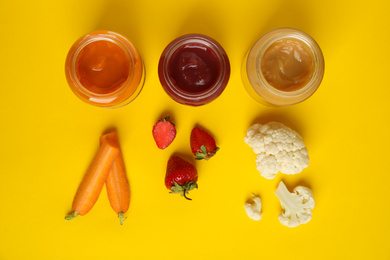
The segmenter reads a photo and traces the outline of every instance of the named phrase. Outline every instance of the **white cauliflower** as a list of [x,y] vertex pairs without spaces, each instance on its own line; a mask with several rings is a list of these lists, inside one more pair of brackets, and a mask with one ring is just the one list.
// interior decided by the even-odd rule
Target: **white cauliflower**
[[253,150],[257,155],[256,161],[257,165],[257,168],[262,176],[268,179],[273,179],[279,171],[285,174],[296,174],[300,172],[309,165],[309,160],[308,151],[304,144],[301,136],[295,131],[281,123],[275,122],[270,122],[263,125],[259,124],[255,124],[250,127],[244,140]]
[[252,199],[247,201],[244,206],[246,213],[248,216],[250,218],[257,221],[261,219],[262,218],[261,207],[262,207],[260,197],[256,196],[257,195],[252,194]]
[[281,181],[278,187],[275,192],[275,195],[279,198],[281,205],[283,209],[279,216],[280,223],[286,226],[291,227],[295,227],[301,224],[307,223],[311,220],[312,216],[311,210],[314,208],[315,204],[313,197],[312,191],[308,188],[301,186],[297,186],[293,191],[295,192],[290,193],[283,182]]

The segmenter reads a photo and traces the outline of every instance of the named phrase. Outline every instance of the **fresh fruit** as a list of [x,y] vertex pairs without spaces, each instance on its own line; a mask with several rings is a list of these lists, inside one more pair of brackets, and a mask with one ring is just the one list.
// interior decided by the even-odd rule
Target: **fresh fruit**
[[176,133],[176,129],[174,123],[171,121],[169,116],[161,119],[153,126],[153,130],[152,131],[154,139],[158,147],[158,148],[163,149],[167,148],[173,141],[175,139]]
[[188,192],[198,187],[197,183],[198,175],[197,170],[194,165],[193,165],[181,158],[177,156],[172,156],[169,160],[167,165],[167,169],[165,179],[165,184],[167,188],[172,191],[169,193],[178,193],[183,196],[188,200],[192,200],[186,196]]
[[216,154],[216,153],[219,149],[219,147],[217,147],[214,139],[210,134],[203,130],[197,127],[196,127],[192,130],[191,134],[190,141],[192,152],[196,157],[195,159],[199,160],[203,159],[208,160]]

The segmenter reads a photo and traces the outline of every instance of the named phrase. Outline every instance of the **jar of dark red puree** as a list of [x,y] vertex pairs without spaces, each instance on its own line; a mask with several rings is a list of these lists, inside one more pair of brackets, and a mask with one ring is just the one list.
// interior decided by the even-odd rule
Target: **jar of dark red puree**
[[165,49],[162,54],[159,62],[158,71],[160,81],[167,94],[174,100],[179,103],[192,106],[199,106],[204,105],[216,99],[224,90],[228,82],[230,75],[230,65],[228,57],[221,45],[211,38],[207,36],[198,34],[189,34],[180,37],[171,42]]

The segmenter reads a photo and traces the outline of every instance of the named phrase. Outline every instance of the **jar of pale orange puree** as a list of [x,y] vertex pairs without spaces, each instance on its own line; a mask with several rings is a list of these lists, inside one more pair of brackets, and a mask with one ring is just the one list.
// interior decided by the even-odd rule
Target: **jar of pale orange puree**
[[131,42],[123,36],[114,32],[101,30],[92,32],[83,36],[75,42],[69,51],[66,60],[65,72],[67,81],[71,89],[80,99],[89,104],[100,107],[111,108],[116,108],[121,107],[129,103],[135,99],[141,91],[144,83],[144,66],[140,54]]
[[303,101],[310,97],[318,88],[322,80],[324,73],[324,59],[320,48],[313,38],[299,30],[291,28],[281,28],[269,32],[264,35],[252,46],[243,62],[242,71],[242,77],[243,83],[248,93],[257,101],[264,104],[274,106],[281,106],[292,105]]

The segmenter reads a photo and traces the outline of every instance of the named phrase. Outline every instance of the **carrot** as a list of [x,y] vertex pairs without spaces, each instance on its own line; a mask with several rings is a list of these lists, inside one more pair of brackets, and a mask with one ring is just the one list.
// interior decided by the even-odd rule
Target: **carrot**
[[[120,150],[118,156],[115,158],[113,166],[106,180],[106,187],[109,201],[113,210],[117,213],[120,220],[120,224],[123,225],[124,215],[128,210],[130,202],[130,190],[125,168],[122,154]],[[101,143],[105,138],[109,138],[116,141],[119,148],[119,143],[116,132],[112,132],[101,136]]]
[[80,215],[82,216],[88,213],[92,208],[96,202],[99,196],[103,186],[112,167],[113,163],[119,152],[118,144],[109,139],[105,139],[102,143],[98,151],[84,177],[74,198],[72,206],[72,212],[64,218],[70,220]]

